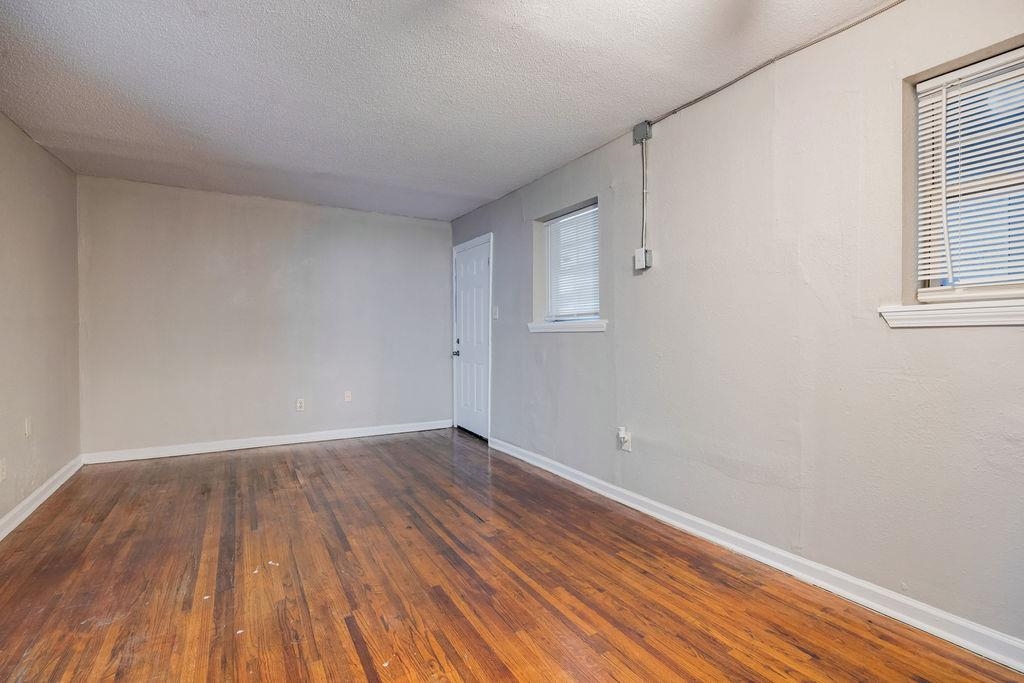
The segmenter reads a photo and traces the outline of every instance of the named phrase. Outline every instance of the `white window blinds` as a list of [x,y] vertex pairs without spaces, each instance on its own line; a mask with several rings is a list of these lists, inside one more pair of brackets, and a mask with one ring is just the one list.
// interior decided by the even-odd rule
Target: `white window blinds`
[[917,85],[918,111],[918,261],[919,297],[926,301],[926,295],[956,288],[1024,283],[1024,50],[1017,50]]
[[548,310],[546,318],[550,321],[595,318],[599,316],[599,244],[598,211],[596,204],[549,221],[545,225],[547,237],[548,267]]

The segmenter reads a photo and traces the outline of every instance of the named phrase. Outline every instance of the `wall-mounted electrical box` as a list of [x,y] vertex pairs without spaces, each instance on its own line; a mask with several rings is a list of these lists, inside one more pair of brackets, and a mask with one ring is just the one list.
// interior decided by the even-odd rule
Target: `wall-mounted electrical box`
[[652,249],[642,247],[636,249],[634,252],[634,270],[646,270],[652,266]]
[[639,144],[643,141],[652,138],[652,123],[649,121],[643,121],[643,122],[636,124],[633,129],[633,140],[634,144]]

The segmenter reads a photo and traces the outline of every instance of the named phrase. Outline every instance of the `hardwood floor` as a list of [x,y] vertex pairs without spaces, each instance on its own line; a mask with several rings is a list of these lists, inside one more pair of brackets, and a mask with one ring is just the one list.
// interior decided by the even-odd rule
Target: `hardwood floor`
[[470,435],[441,431],[85,467],[0,545],[0,680],[480,680],[960,680],[1024,680],[1024,676],[668,526],[491,450]]

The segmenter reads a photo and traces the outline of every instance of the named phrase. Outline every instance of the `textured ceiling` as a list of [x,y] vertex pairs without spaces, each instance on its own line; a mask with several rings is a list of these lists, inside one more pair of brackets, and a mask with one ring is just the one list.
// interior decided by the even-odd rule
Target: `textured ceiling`
[[881,4],[875,0],[356,0],[0,0],[0,109],[48,149],[80,173],[247,194],[253,194],[420,217],[451,219],[503,194],[625,133],[633,123],[662,113],[729,80],[765,60]]

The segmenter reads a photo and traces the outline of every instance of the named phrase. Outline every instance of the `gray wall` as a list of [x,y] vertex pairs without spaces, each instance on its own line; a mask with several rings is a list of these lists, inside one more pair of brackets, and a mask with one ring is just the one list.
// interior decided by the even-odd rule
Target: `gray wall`
[[[82,422],[82,452],[89,452],[449,419],[452,411],[450,347],[451,224],[249,197],[228,195],[81,176],[79,184]],[[305,412],[295,412],[294,401],[305,398]],[[353,402],[342,401],[345,390],[353,391]]]
[[[910,0],[864,24],[779,62],[657,125],[651,147],[650,227],[655,267],[639,277],[631,272],[631,252],[639,241],[640,152],[626,136],[454,222],[454,243],[493,230],[495,299],[492,435],[693,514],[1018,637],[1024,628],[1024,328],[892,330],[877,316],[878,305],[901,302],[903,79],[1024,32],[1024,4],[1017,0]],[[602,239],[602,308],[611,325],[605,334],[529,334],[532,305],[532,220],[596,195],[600,198]],[[633,453],[616,451],[615,425],[627,425],[633,432]]]
[[[0,473],[0,517],[5,514],[78,454],[78,337],[75,178],[72,172],[36,144],[4,116],[0,114]],[[25,438],[25,417],[32,418],[32,438]]]

